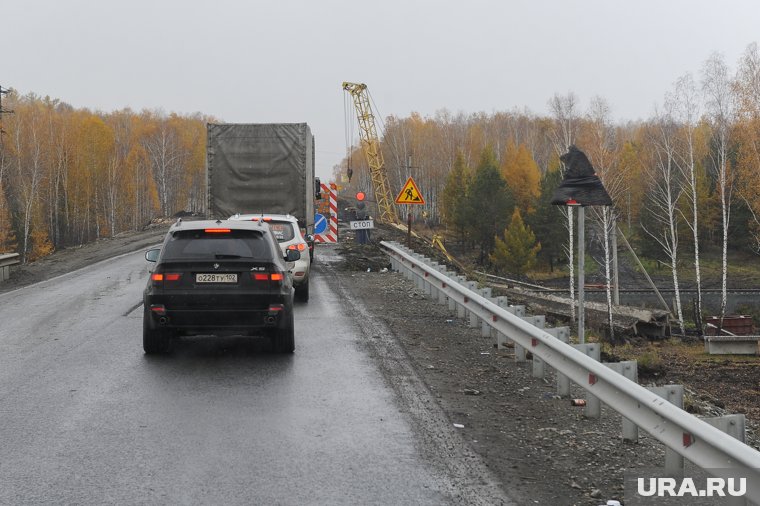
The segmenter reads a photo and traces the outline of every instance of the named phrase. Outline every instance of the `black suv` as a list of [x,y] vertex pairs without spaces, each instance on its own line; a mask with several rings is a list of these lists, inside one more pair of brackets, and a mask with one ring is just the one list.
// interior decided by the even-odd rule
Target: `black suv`
[[145,255],[146,260],[156,263],[144,292],[143,345],[146,354],[167,353],[173,338],[180,335],[264,335],[270,338],[275,352],[292,353],[294,349],[293,287],[285,262],[293,262],[301,258],[298,250],[288,250],[285,258],[267,223],[246,221],[179,221],[170,227],[161,248],[148,250]]

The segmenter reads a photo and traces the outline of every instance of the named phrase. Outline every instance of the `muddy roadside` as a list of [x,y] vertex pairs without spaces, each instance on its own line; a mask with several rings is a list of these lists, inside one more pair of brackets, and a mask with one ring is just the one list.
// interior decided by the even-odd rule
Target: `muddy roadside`
[[0,293],[8,292],[22,287],[49,279],[86,267],[91,264],[111,258],[115,256],[140,250],[146,250],[154,245],[160,244],[171,224],[165,221],[159,221],[148,225],[142,230],[122,233],[110,238],[104,238],[82,246],[61,249],[46,257],[34,262],[13,267],[10,278],[0,284]]

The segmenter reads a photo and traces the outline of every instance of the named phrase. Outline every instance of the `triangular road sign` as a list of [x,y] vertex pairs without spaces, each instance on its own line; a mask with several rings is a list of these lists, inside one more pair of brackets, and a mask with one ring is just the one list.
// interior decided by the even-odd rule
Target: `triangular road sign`
[[413,179],[409,177],[395,201],[396,204],[425,204],[425,201]]

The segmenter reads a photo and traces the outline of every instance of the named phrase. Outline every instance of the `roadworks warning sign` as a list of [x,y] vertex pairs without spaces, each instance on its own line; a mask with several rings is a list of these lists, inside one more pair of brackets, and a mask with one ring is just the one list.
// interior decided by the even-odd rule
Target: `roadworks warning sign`
[[425,204],[425,201],[412,177],[409,177],[395,201],[396,204]]

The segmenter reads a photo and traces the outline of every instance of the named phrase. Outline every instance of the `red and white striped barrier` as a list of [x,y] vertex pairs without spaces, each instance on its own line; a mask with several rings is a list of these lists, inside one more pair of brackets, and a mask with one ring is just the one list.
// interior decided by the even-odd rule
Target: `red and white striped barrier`
[[335,183],[330,183],[329,186],[323,183],[322,182],[321,187],[323,192],[329,195],[329,209],[328,228],[323,234],[315,234],[315,241],[323,243],[337,243],[338,238],[337,191]]

